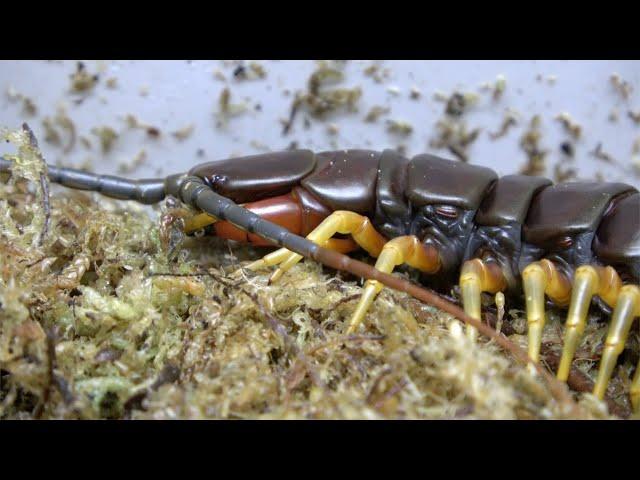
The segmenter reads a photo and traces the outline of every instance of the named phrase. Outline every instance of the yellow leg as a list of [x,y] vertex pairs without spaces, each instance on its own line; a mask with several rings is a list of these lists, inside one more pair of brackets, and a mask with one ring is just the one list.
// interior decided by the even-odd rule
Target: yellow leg
[[[375,268],[386,273],[391,273],[396,266],[405,264],[427,273],[436,273],[440,268],[440,261],[437,250],[432,245],[423,245],[416,236],[401,236],[386,243],[378,257]],[[363,294],[350,322],[347,332],[349,334],[354,332],[363,320],[366,313],[383,286],[379,281],[369,280],[365,284]]]
[[615,305],[621,286],[621,280],[613,268],[607,267],[581,266],[575,272],[570,304],[565,329],[564,346],[557,374],[558,379],[563,381],[567,380],[575,353],[586,324],[590,304],[593,296],[598,295],[611,306]]
[[[610,379],[618,357],[622,353],[632,324],[635,317],[640,316],[640,287],[633,285],[625,285],[620,290],[611,319],[611,323],[608,332],[593,393],[599,399],[603,399]],[[636,371],[631,390],[631,397],[634,402],[634,384],[635,386],[635,399],[634,408],[637,408],[640,397],[640,374]]]
[[[465,262],[462,268],[459,281],[464,309],[468,315],[478,320],[481,320],[481,292],[487,292],[494,294],[506,289],[506,280],[499,266],[494,263],[486,263],[479,259],[474,259]],[[469,325],[467,327],[467,334],[470,339],[475,340],[477,336],[477,330]]]
[[[292,252],[285,248],[281,248],[265,256],[261,259],[257,260],[246,266],[247,269],[252,270],[257,270],[264,267],[276,265],[281,263],[289,257]],[[323,243],[323,247],[342,253],[348,253],[357,249],[359,245],[350,239],[335,239],[331,238]]]
[[[386,240],[382,235],[377,232],[367,217],[348,211],[336,211],[329,216],[308,235],[307,239],[326,247],[341,251],[349,251],[341,247],[345,240],[330,238],[337,234],[349,234],[357,244],[374,257],[378,256]],[[280,249],[251,264],[246,268],[255,269],[278,264],[279,268],[274,272],[269,281],[273,282],[277,280],[288,270],[300,261],[303,257],[286,249]]]
[[206,213],[200,213],[188,218],[184,218],[184,232],[188,234],[201,229],[218,221],[217,218]]
[[568,302],[571,289],[570,282],[563,274],[558,271],[553,263],[546,259],[528,265],[522,273],[526,312],[529,332],[529,347],[528,351],[530,359],[534,362],[538,362],[543,328],[546,320],[545,313],[545,295],[549,295],[550,299],[561,306]]

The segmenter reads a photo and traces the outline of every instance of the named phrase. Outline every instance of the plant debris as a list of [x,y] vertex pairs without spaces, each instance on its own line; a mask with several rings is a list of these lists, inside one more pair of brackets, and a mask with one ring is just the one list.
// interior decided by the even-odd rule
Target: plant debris
[[518,119],[515,113],[509,110],[506,110],[505,114],[499,130],[495,132],[489,132],[489,135],[492,140],[495,140],[502,137],[506,135],[511,127],[518,125]]
[[22,102],[22,112],[26,115],[31,116],[35,116],[37,113],[37,107],[34,101],[29,97],[19,92],[11,86],[7,87],[6,95],[10,102]]
[[341,82],[345,78],[339,64],[331,64],[327,62],[320,62],[318,67],[309,78],[306,92],[297,92],[290,108],[289,118],[283,122],[283,135],[288,134],[292,126],[298,111],[303,108],[313,117],[320,118],[331,112],[335,112],[343,108],[350,112],[357,112],[357,105],[362,93],[360,87],[348,88],[327,88],[327,86]]
[[140,121],[138,118],[131,114],[127,114],[125,117],[125,121],[129,129],[140,129],[145,131],[150,138],[156,139],[161,136],[161,132],[159,128],[153,125]]
[[465,163],[469,161],[468,150],[469,146],[477,139],[481,131],[480,127],[469,130],[464,119],[462,117],[467,110],[476,103],[478,98],[476,94],[455,92],[449,97],[437,91],[434,97],[438,101],[445,102],[445,115],[436,124],[437,136],[430,140],[429,145],[434,148],[446,148],[461,161]]
[[412,134],[413,130],[413,126],[409,123],[405,121],[392,119],[387,121],[387,131],[393,133],[398,134],[404,136],[408,136]]
[[146,150],[142,149],[134,156],[132,160],[127,162],[123,162],[118,165],[118,173],[123,174],[127,174],[132,172],[136,170],[146,163],[147,157]]
[[76,66],[76,70],[70,77],[71,81],[70,90],[74,93],[84,93],[92,90],[99,80],[99,74],[92,74],[88,73],[83,62],[77,62]]
[[105,125],[100,127],[94,127],[91,131],[91,133],[98,137],[101,147],[103,153],[109,153],[112,149],[114,144],[118,137],[118,135],[114,129]]
[[390,72],[389,68],[383,68],[379,62],[375,62],[370,65],[363,70],[364,75],[373,79],[377,83],[382,83],[389,78]]
[[445,102],[445,113],[452,117],[461,117],[466,111],[477,103],[478,99],[477,94],[469,92],[465,93],[457,92],[457,91],[449,96],[441,92],[435,92],[434,97],[435,101]]
[[251,80],[262,79],[266,78],[266,72],[265,68],[261,65],[255,62],[251,62],[245,67],[244,63],[240,63],[233,71],[233,77],[237,80],[241,81],[246,80]]
[[339,133],[339,129],[338,125],[331,123],[327,125],[326,130],[328,134],[334,136],[338,134]]
[[480,86],[481,90],[488,90],[492,92],[492,97],[494,101],[498,101],[503,95],[507,85],[506,77],[500,73],[496,78],[495,82],[491,83],[487,82]]
[[568,133],[576,140],[580,138],[582,130],[581,126],[576,122],[572,118],[569,113],[565,112],[561,113],[554,118],[559,121],[563,126]]
[[192,134],[195,129],[195,127],[193,124],[189,124],[173,132],[172,131],[172,136],[178,140],[183,141],[189,138]]
[[565,155],[571,158],[573,158],[574,157],[575,149],[572,143],[570,142],[566,141],[561,143],[560,148],[561,152]]
[[[566,413],[541,382],[493,342],[469,341],[460,323],[442,312],[411,299],[405,294],[384,288],[357,334],[345,335],[345,329],[361,291],[360,283],[332,272],[309,260],[296,265],[279,282],[268,284],[269,273],[236,270],[265,252],[229,244],[213,238],[176,236],[176,256],[170,257],[161,240],[164,226],[179,230],[179,222],[159,222],[135,205],[66,189],[50,199],[50,234],[38,242],[46,216],[44,205],[37,197],[39,180],[43,162],[35,144],[22,132],[5,133],[18,149],[8,181],[0,183],[0,200],[7,215],[0,217],[0,243],[7,254],[0,257],[0,372],[0,418],[117,419],[243,419],[433,419],[438,418],[499,419],[566,418]],[[591,319],[574,362],[592,379],[595,374],[594,352],[600,347],[608,324]],[[526,319],[507,305],[501,330],[519,344],[526,343]],[[561,350],[561,316],[551,312],[542,342],[548,359]],[[578,418],[610,418],[606,404],[580,392]],[[629,411],[623,373],[614,375],[609,391],[617,411]],[[162,218],[194,213],[170,198],[163,207]],[[632,372],[633,355],[624,355],[617,371]],[[632,332],[627,351],[639,351],[637,333]]]
[[539,115],[534,115],[530,122],[529,128],[521,138],[520,143],[521,147],[527,155],[527,163],[520,169],[520,173],[525,175],[538,176],[544,175],[546,171],[546,157],[549,151],[543,150],[540,146],[541,134],[540,129],[541,123],[541,119]]
[[557,183],[567,182],[567,181],[577,179],[577,171],[574,167],[564,165],[559,162],[554,165],[554,181]]
[[380,106],[373,106],[369,111],[365,117],[364,121],[370,123],[376,123],[380,116],[388,114],[390,110],[389,108]]
[[607,163],[613,164],[617,163],[615,159],[608,153],[603,150],[601,141],[599,142],[594,150],[589,153],[597,159]]
[[[45,141],[51,144],[62,147],[64,153],[69,153],[75,145],[76,141],[76,131],[75,124],[67,114],[66,109],[61,106],[57,109],[56,115],[52,118],[47,116],[43,120],[42,124],[45,130]],[[66,137],[66,141],[63,142],[63,137]],[[61,131],[65,133],[60,134]]]
[[557,81],[557,76],[552,74],[545,76],[541,74],[537,74],[539,75],[536,75],[536,81],[540,82],[540,83],[546,80],[547,84],[552,85],[554,85]]
[[230,118],[234,117],[243,113],[247,110],[246,104],[231,104],[231,92],[226,86],[221,92],[218,100],[217,125],[219,127],[225,126]]
[[611,84],[617,93],[620,94],[623,99],[627,100],[630,96],[633,91],[633,88],[631,84],[625,80],[622,79],[618,73],[613,73],[610,78]]
[[80,136],[79,138],[80,142],[85,149],[90,150],[92,149],[92,145],[90,139],[85,136]]
[[400,95],[401,91],[399,87],[391,85],[393,86],[387,86],[387,92],[396,97]]
[[468,147],[477,139],[481,129],[477,128],[469,131],[466,125],[463,121],[450,120],[445,118],[437,122],[436,127],[438,132],[438,136],[430,141],[430,146],[434,148],[446,148],[461,161],[465,163],[469,161],[468,152]]
[[268,145],[264,143],[254,139],[249,142],[249,145],[253,148],[260,151],[267,152],[271,151],[271,149]]

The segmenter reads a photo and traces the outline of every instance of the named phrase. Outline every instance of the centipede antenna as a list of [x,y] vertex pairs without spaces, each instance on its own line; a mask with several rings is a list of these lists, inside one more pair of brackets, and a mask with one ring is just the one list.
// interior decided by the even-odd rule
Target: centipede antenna
[[[57,167],[51,165],[47,165],[48,176],[50,181],[70,188],[96,192],[115,199],[136,201],[145,204],[152,204],[161,201],[165,196],[165,179],[148,179],[132,180],[116,176],[95,174],[82,171],[77,169]],[[12,162],[4,157],[0,157],[0,172],[6,172],[11,170]]]

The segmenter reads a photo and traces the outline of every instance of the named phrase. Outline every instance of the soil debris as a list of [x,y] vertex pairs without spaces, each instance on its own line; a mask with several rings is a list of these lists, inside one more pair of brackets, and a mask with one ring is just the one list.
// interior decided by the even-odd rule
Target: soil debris
[[303,109],[313,117],[318,118],[324,118],[328,114],[342,110],[349,112],[356,112],[358,102],[362,94],[361,87],[346,88],[342,87],[329,88],[330,85],[338,84],[344,80],[343,64],[339,63],[322,61],[308,79],[306,92],[297,92],[290,108],[289,118],[283,122],[283,136],[289,133],[299,110]]
[[85,64],[82,62],[77,62],[76,67],[76,71],[70,75],[70,89],[72,93],[86,93],[92,90],[99,81],[99,74],[90,74],[87,70]]
[[520,145],[527,156],[527,161],[525,165],[521,167],[520,172],[525,175],[540,176],[545,174],[546,170],[546,158],[548,151],[541,148],[540,144],[541,138],[541,119],[539,115],[534,115],[531,120],[528,129],[521,138]]
[[615,91],[625,100],[629,99],[633,91],[633,86],[627,81],[621,78],[621,76],[617,73],[613,73],[610,77],[610,82]]

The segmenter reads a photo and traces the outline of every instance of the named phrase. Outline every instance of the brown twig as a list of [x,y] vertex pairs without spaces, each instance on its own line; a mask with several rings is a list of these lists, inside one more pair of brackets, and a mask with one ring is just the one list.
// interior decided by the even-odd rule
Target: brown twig
[[329,310],[334,310],[339,306],[345,303],[347,303],[358,299],[361,297],[361,293],[358,293],[344,297],[339,300],[334,304],[333,304]]

